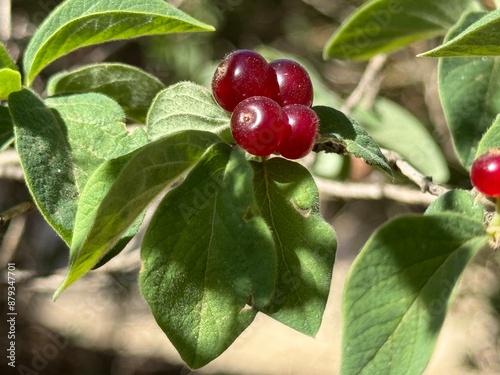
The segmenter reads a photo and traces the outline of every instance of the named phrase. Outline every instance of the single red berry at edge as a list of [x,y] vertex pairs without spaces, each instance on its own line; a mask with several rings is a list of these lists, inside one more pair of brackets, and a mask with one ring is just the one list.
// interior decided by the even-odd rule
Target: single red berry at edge
[[313,101],[313,87],[308,73],[300,64],[292,60],[286,59],[273,60],[269,65],[276,71],[279,89],[279,98],[278,103],[284,106],[292,104],[300,104],[308,106],[311,106]]
[[243,100],[235,107],[231,117],[230,125],[233,136],[237,144],[253,155],[260,156],[266,156],[271,154],[277,150],[284,132],[287,130],[287,117],[284,111],[278,103],[269,98],[261,96],[255,96]]
[[288,127],[286,132],[282,139],[278,149],[279,153],[284,157],[290,159],[298,159],[306,156],[313,148],[318,133],[319,119],[315,112],[310,107],[303,105],[295,104],[283,107],[283,110],[286,114],[288,118]]
[[492,197],[500,197],[500,149],[492,149],[481,155],[473,162],[470,175],[471,181],[478,191],[487,196]]
[[236,50],[224,57],[217,68],[212,80],[212,90],[215,99],[221,107],[228,111],[233,111],[237,104],[248,97],[257,96],[265,96],[274,100],[278,100],[278,84],[275,71],[271,68],[262,55],[250,50]]

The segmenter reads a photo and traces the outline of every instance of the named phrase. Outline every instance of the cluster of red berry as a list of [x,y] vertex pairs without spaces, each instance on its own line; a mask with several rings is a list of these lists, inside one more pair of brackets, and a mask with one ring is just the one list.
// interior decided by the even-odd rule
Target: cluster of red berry
[[227,55],[218,66],[212,81],[212,89],[215,99],[221,107],[232,113],[230,125],[233,136],[237,144],[253,155],[264,156],[277,152],[288,159],[300,159],[311,151],[317,136],[319,120],[316,114],[311,108],[313,97],[313,89],[309,75],[301,65],[294,61],[286,59],[275,60],[269,63],[258,53],[248,50],[237,50]]

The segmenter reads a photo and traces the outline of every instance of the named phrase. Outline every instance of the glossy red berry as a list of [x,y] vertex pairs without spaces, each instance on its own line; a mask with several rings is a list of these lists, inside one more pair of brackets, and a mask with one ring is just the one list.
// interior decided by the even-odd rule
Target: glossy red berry
[[261,96],[254,96],[241,101],[234,109],[231,118],[230,124],[232,133],[236,143],[250,153],[257,156],[264,156],[269,155],[277,150],[284,132],[287,130],[287,117],[280,105],[273,100],[269,98]]
[[261,55],[251,50],[238,50],[226,55],[219,65],[212,80],[212,89],[215,99],[221,107],[231,112],[236,106],[240,102],[246,98],[254,96],[265,96],[274,100],[278,100],[278,84],[275,72]]
[[278,102],[283,106],[294,104],[300,104],[308,106],[311,106],[313,101],[313,87],[308,73],[300,64],[292,60],[284,59],[280,59],[271,62],[269,65],[274,69],[277,75],[279,90],[279,98]]
[[298,159],[306,156],[313,148],[318,133],[319,119],[315,112],[310,107],[303,105],[295,104],[283,107],[283,110],[286,114],[288,118],[288,127],[282,139],[278,150],[283,157],[290,159]]
[[492,197],[500,197],[500,149],[493,149],[488,151],[480,156],[473,162],[470,175],[472,184],[475,186],[478,191],[487,196]]

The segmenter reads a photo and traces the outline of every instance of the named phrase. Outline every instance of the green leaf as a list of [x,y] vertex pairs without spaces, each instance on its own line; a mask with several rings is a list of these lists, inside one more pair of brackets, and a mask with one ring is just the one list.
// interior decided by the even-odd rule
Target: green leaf
[[484,212],[483,206],[479,202],[478,203],[473,195],[466,191],[457,189],[458,190],[452,190],[442,195],[429,206],[425,212],[425,215],[438,215],[447,212],[451,212],[463,215],[463,216],[480,222],[483,220]]
[[1,42],[0,44],[0,100],[4,100],[7,99],[10,93],[15,92],[21,90],[21,76],[15,64],[9,56],[4,46]]
[[436,216],[407,216],[393,219],[377,230],[365,245],[352,267],[345,286],[342,306],[344,331],[341,374],[346,375],[394,374],[421,375],[429,360],[445,316],[452,293],[458,279],[468,262],[488,240],[482,222],[459,215],[443,213]]
[[252,215],[254,201],[252,181],[253,173],[241,150],[219,142],[211,147],[179,187],[169,192],[158,207],[144,238],[141,254],[143,266],[140,276],[140,288],[159,325],[179,352],[184,361],[192,368],[201,367],[222,353],[252,321],[260,307],[268,303],[273,293],[276,275],[276,255],[270,231],[261,217]]
[[230,113],[222,109],[215,101],[211,92],[205,88],[196,84],[189,82],[181,82],[165,89],[158,95],[152,104],[147,119],[147,131],[150,139],[155,140],[175,132],[182,130],[193,129],[212,132],[225,138],[230,137],[229,125],[230,119]]
[[69,269],[66,278],[55,294],[55,298],[66,288],[92,268],[117,243],[121,236],[160,192],[181,176],[197,162],[209,146],[221,139],[210,133],[191,131],[177,133],[146,145],[131,153],[103,164],[96,170],[87,183],[81,195],[75,222],[75,229],[71,243]]
[[[500,58],[488,57],[479,58],[471,57],[463,58],[456,57],[452,58],[441,58],[439,64],[439,88],[442,105],[454,143],[457,154],[465,167],[469,169],[475,157],[478,148],[478,144],[483,135],[493,122],[500,111]],[[448,38],[452,38],[480,18],[483,13],[473,13],[467,15],[457,27],[451,30]]]
[[500,113],[491,126],[481,139],[474,159],[493,148],[500,148]]
[[141,128],[137,129],[130,135],[123,122],[125,116],[122,109],[115,101],[104,95],[96,93],[87,93],[49,98],[45,101],[46,105],[53,109],[54,115],[64,122],[68,140],[71,148],[72,160],[74,164],[74,173],[78,189],[82,190],[91,174],[104,162],[130,152],[144,145],[147,141],[147,136]]
[[37,74],[47,65],[58,58],[81,47],[92,45],[114,40],[120,40],[150,35],[184,32],[211,31],[212,27],[191,17],[162,0],[152,0],[145,2],[139,2],[132,0],[96,0],[91,2],[84,0],[66,0],[53,11],[45,20],[33,36],[26,49],[23,62],[26,85],[29,86]]
[[17,71],[18,69],[14,61],[9,56],[3,43],[0,43],[0,69],[7,68],[11,70]]
[[255,172],[254,185],[257,202],[263,217],[272,231],[278,259],[278,275],[276,289],[271,303],[262,311],[286,325],[308,335],[315,336],[319,328],[329,292],[337,242],[334,230],[320,215],[318,190],[310,173],[299,164],[279,157],[261,163],[251,162]]
[[322,106],[315,106],[313,108],[320,118],[320,127],[319,131],[321,144],[315,146],[315,151],[333,151],[342,154],[352,154],[357,157],[362,158],[369,164],[377,166],[390,175],[392,175],[392,171],[381,151],[377,144],[359,124],[357,121],[337,110],[333,108]]
[[24,89],[9,96],[9,108],[14,122],[15,140],[27,184],[36,204],[46,219],[69,245],[71,239],[79,193],[83,188],[88,178],[97,167],[105,161],[131,151],[147,141],[143,131],[139,129],[130,136],[122,122],[123,113],[120,107],[112,100],[103,95],[91,93],[48,99],[45,103],[29,90]]
[[447,0],[443,1],[427,0],[372,0],[362,6],[344,22],[326,44],[323,53],[325,58],[336,58],[356,60],[363,60],[368,59],[380,53],[388,53],[420,40],[443,34],[451,27],[465,10],[471,6],[471,0]]
[[0,105],[0,152],[4,151],[8,147],[11,145],[14,139],[13,124],[8,108]]
[[500,28],[500,8],[488,13],[480,18],[459,34],[455,36],[450,40],[443,44],[427,52],[421,54],[418,56],[431,57],[475,56],[500,56],[500,42],[498,38],[498,31]]
[[359,120],[366,130],[375,140],[380,146],[397,152],[414,167],[426,176],[431,176],[434,182],[439,183],[443,183],[447,181],[449,177],[449,171],[446,160],[439,146],[434,138],[420,121],[408,111],[399,105],[387,99],[379,97],[376,101],[371,110],[366,110],[359,108],[355,110],[353,115]]
[[0,86],[0,100],[4,100],[8,98],[9,94],[21,90],[21,75],[17,70],[13,70],[8,68],[0,68],[0,82],[3,82]]
[[160,91],[165,87],[162,82],[153,76],[138,68],[128,65],[116,63],[101,63],[87,66],[81,68],[70,72],[63,72],[51,77],[46,88],[49,96],[69,93],[96,92],[104,94],[116,100],[122,107],[125,111],[128,117],[144,123],[148,109],[156,95]]

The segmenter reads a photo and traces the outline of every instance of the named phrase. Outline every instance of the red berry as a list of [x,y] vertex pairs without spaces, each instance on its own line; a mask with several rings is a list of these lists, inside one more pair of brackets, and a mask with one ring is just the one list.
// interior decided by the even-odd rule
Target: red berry
[[269,65],[276,71],[279,88],[279,98],[278,102],[283,106],[294,104],[300,104],[308,106],[311,106],[313,101],[313,86],[307,71],[298,63],[294,61],[286,59],[280,59],[271,62]]
[[500,197],[500,149],[492,149],[481,155],[473,162],[470,175],[472,184],[475,186],[478,191],[487,196],[492,197]]
[[288,118],[288,129],[284,134],[278,150],[281,155],[289,159],[298,159],[307,155],[313,148],[317,135],[319,123],[319,119],[315,112],[310,107],[303,105],[296,104],[283,107],[283,110],[286,114]]
[[252,154],[258,156],[266,156],[276,151],[280,143],[282,137],[287,128],[287,117],[280,105],[273,100],[269,98],[261,96],[254,96],[241,101],[234,109],[231,118],[230,124],[232,133],[236,143]]
[[276,74],[264,58],[259,54],[250,50],[238,50],[226,55],[219,65],[212,80],[212,89],[215,99],[221,107],[231,112],[236,106],[240,102],[246,98],[254,96],[265,96],[274,100],[278,100],[278,86]]

